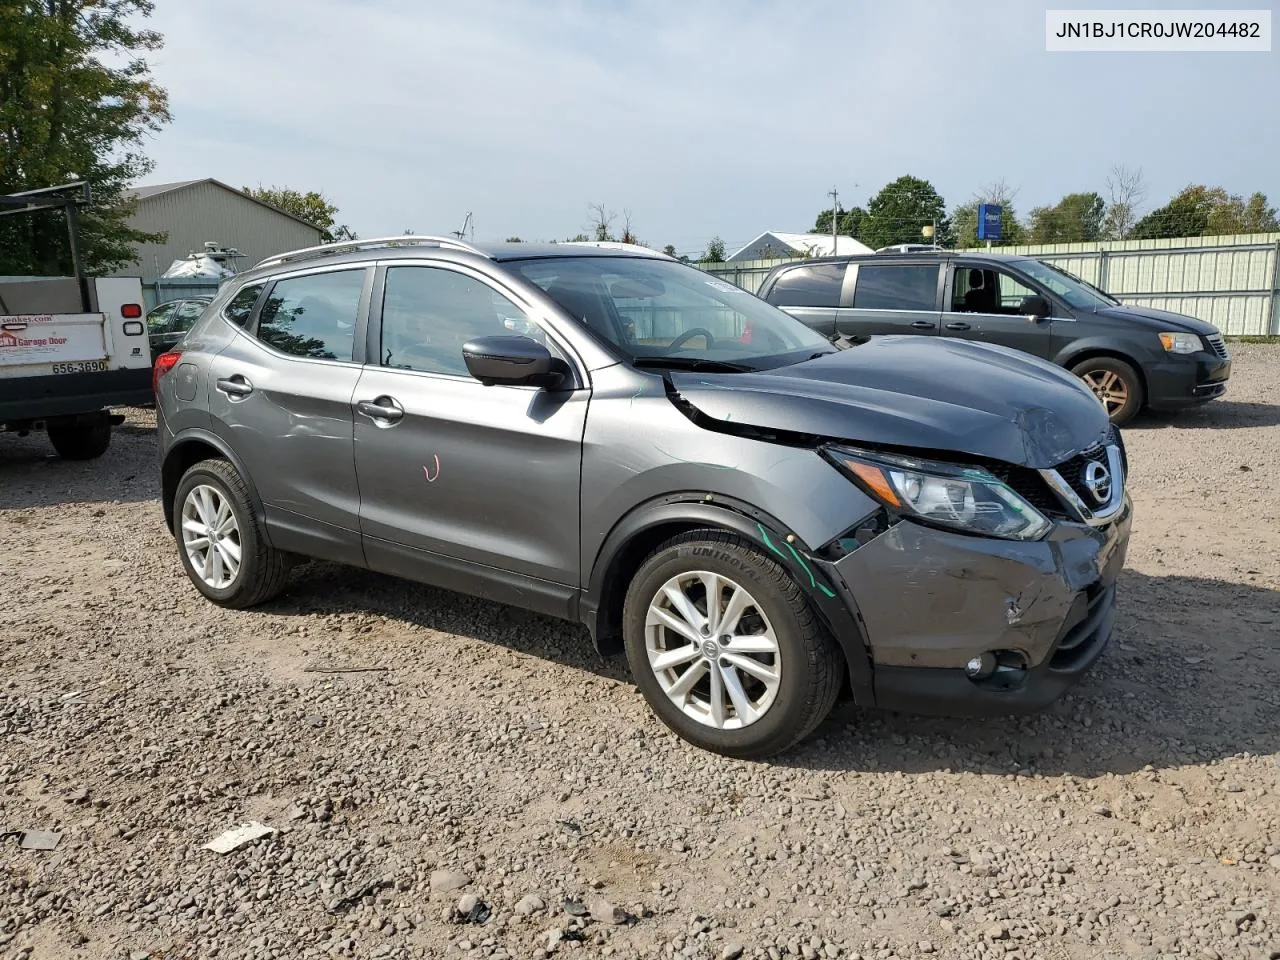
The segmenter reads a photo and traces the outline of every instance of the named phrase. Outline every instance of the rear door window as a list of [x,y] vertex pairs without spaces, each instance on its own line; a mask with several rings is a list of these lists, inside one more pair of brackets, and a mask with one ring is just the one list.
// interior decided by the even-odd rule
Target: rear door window
[[838,307],[846,264],[814,264],[786,270],[779,277],[768,296],[768,301],[776,306],[786,306],[831,308]]
[[939,264],[876,264],[862,263],[858,273],[853,306],[858,309],[885,310],[931,311],[936,309]]
[[351,361],[360,300],[367,271],[362,268],[293,277],[279,281],[271,289],[260,311],[256,333],[259,339],[280,352],[294,356],[315,359]]

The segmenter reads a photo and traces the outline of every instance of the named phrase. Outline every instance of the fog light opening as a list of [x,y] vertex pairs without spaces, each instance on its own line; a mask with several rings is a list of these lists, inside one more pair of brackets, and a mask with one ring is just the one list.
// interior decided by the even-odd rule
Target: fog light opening
[[1028,665],[1025,655],[1019,651],[998,650],[984,652],[970,658],[965,667],[966,676],[973,682],[988,687],[1009,690],[1019,687],[1024,681]]

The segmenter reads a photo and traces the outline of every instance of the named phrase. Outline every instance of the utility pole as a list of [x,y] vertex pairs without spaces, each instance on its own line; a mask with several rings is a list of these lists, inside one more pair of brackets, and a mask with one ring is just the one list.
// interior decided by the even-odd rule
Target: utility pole
[[833,189],[827,194],[833,198],[831,229],[833,245],[832,246],[832,256],[838,254],[838,217],[839,213],[838,198],[838,190],[833,186]]

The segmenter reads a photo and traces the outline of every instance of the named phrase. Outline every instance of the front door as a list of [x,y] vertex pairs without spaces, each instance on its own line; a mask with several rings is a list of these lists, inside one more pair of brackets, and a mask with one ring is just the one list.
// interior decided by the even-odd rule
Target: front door
[[954,266],[949,287],[948,308],[943,317],[943,336],[1002,345],[1048,359],[1051,354],[1051,318],[1027,316],[1020,312],[1023,299],[1037,293],[1008,271],[994,268],[988,263],[958,264]]
[[553,392],[531,387],[485,386],[467,374],[462,344],[477,337],[526,333],[558,349],[527,311],[486,279],[454,265],[389,265],[374,292],[369,338],[369,357],[355,392],[355,460],[361,498],[361,527],[367,561],[374,568],[563,615],[565,599],[579,584],[579,492],[583,434],[590,391],[584,388]]
[[315,271],[279,279],[264,291],[261,284],[244,288],[225,307],[224,316],[246,329],[211,361],[208,387],[212,426],[242,461],[263,502],[269,535],[276,548],[348,563],[361,563],[358,492],[353,457],[353,418],[351,400],[362,369],[352,358],[365,283],[373,280],[371,267]]
[[893,334],[934,335],[938,333],[941,313],[940,304],[942,270],[939,263],[919,262],[915,263],[877,262],[867,260],[856,264],[856,274],[844,285],[847,292],[852,286],[852,299],[837,311],[837,333],[851,338]]

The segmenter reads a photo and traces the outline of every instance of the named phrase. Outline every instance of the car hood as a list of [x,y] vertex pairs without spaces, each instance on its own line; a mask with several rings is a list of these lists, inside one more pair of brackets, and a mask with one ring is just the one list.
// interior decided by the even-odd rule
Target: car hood
[[1213,324],[1189,316],[1153,308],[1120,305],[1098,309],[1097,316],[1139,324],[1155,332],[1166,331],[1178,331],[1189,332],[1204,336],[1221,333]]
[[819,358],[769,371],[740,374],[669,373],[669,379],[680,396],[711,422],[707,427],[736,433],[746,427],[811,435],[857,443],[960,453],[1039,469],[1051,467],[1106,439],[1111,426],[1101,405],[1078,379],[1052,364],[1006,348],[965,341],[913,336],[884,336]]

